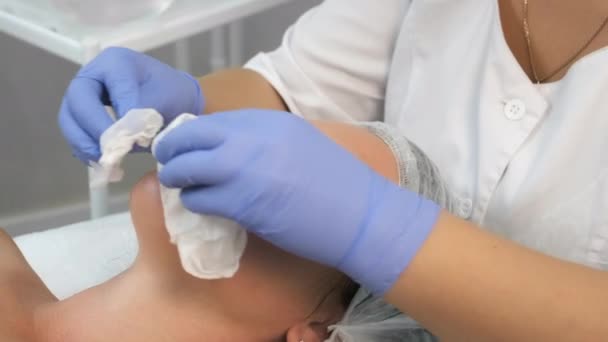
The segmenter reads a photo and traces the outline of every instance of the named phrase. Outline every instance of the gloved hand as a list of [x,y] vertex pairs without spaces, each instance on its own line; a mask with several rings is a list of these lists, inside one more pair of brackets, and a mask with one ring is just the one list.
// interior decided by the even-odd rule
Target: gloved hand
[[181,198],[186,208],[194,212],[223,216],[236,221],[253,233],[292,253],[339,269],[370,290],[380,295],[390,288],[422,245],[437,220],[439,209],[437,205],[395,185],[373,171],[306,121],[289,113],[258,110],[242,110],[201,117],[176,128],[160,141],[153,152],[160,163],[165,164],[158,177],[166,187],[182,188]]
[[85,163],[100,160],[99,140],[101,135],[113,122],[105,110],[104,105],[112,105],[119,119],[130,110],[136,108],[152,108],[163,114],[166,124],[181,113],[201,114],[204,104],[203,96],[198,82],[191,76],[175,69],[149,56],[124,48],[108,48],[80,70],[70,84],[64,97],[59,114],[59,125],[75,156]]

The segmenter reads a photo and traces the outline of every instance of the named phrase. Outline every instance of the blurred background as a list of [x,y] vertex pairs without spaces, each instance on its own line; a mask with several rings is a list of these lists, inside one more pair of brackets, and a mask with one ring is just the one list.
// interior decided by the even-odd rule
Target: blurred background
[[[86,169],[71,154],[61,135],[56,121],[57,113],[65,88],[80,66],[75,64],[0,32],[0,226],[6,229],[13,235],[52,228],[87,219],[89,213],[88,202],[88,185]],[[260,51],[272,50],[279,44],[285,29],[297,19],[300,14],[321,2],[320,0],[298,0],[245,19],[243,47],[245,60]],[[127,211],[128,194],[131,187],[144,173],[155,168],[154,160],[148,155],[134,155],[127,159],[125,166],[126,176],[124,181],[111,187],[110,206],[112,212]],[[192,68],[193,74],[200,76],[209,72],[209,33],[204,33],[190,39]],[[173,46],[165,46],[147,53],[175,66]]]

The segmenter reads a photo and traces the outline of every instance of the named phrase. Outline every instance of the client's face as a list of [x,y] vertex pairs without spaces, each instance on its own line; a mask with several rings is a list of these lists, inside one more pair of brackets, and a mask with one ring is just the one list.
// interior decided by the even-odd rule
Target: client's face
[[175,245],[170,244],[163,217],[158,184],[155,175],[148,175],[136,185],[131,196],[131,214],[140,245],[139,254],[132,268],[108,282],[79,294],[65,301],[48,304],[48,292],[33,315],[38,323],[39,341],[115,341],[211,341],[323,341],[327,332],[327,327],[340,319],[345,308],[347,279],[338,272],[283,252],[253,236],[249,236],[249,241],[238,272],[233,278],[213,281],[196,279],[182,270]]
[[324,340],[327,326],[336,322],[343,315],[344,306],[342,296],[346,278],[336,271],[288,254],[254,236],[250,236],[239,270],[233,278],[213,281],[196,279],[182,270],[176,247],[170,243],[163,216],[157,177],[151,174],[145,177],[136,185],[131,196],[131,215],[138,235],[140,250],[134,270],[155,277],[153,281],[164,290],[173,303],[186,302],[182,305],[196,307],[200,314],[191,318],[194,322],[205,319],[213,319],[217,327],[225,327],[218,336],[218,341],[236,331],[241,331],[240,340],[249,341],[271,341],[284,339],[288,330],[294,335],[291,340],[298,341],[302,339],[306,341]]

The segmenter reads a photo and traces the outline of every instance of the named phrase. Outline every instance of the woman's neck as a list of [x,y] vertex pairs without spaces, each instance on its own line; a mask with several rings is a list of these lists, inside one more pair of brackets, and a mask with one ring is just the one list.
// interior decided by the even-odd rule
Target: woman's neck
[[[560,80],[572,65],[585,56],[608,45],[608,26],[596,35],[595,34],[608,15],[608,2],[603,0],[567,1],[541,0],[529,0],[527,20],[529,24],[530,47],[534,56],[534,66],[537,72],[537,76],[542,79],[551,76],[543,81],[550,82]],[[525,37],[523,24],[524,14],[524,0],[500,0],[501,19],[505,38],[514,55],[521,66],[531,79],[535,81],[529,56],[527,39]],[[581,48],[591,39],[589,45],[581,51]]]
[[136,266],[108,282],[85,291],[63,301],[44,306],[36,314],[37,329],[41,335],[39,341],[51,342],[112,341],[148,342],[169,340],[174,341],[251,341],[262,340],[262,336],[253,336],[259,329],[243,326],[223,314],[221,310],[221,304],[199,292],[194,293],[186,287],[175,288],[170,282],[161,281],[145,267]]

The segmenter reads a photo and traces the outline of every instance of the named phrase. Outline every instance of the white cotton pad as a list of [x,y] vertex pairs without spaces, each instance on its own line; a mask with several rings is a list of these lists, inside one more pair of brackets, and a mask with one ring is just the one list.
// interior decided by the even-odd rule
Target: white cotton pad
[[[172,243],[177,245],[178,250],[182,265],[186,272],[198,278],[207,279],[231,278],[239,268],[239,264],[247,243],[247,233],[242,227],[233,221],[215,216],[195,214],[183,207],[180,197],[181,189],[171,189],[161,186],[161,194],[164,211],[165,221]],[[156,137],[152,146],[152,151],[167,133],[185,122],[196,119],[196,115],[188,114],[183,114],[178,117]],[[159,172],[163,166],[158,164]]]
[[[125,116],[118,120],[103,133],[100,139],[100,147],[102,155],[98,163],[91,163],[92,170],[89,187],[94,188],[105,186],[109,183],[117,182],[122,180],[124,172],[120,165],[123,159],[133,148],[136,144],[144,148],[150,146],[154,138],[163,125],[163,118],[158,112],[153,109],[135,109],[126,113]],[[115,117],[112,111],[108,108],[109,115]]]

